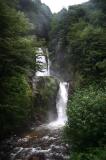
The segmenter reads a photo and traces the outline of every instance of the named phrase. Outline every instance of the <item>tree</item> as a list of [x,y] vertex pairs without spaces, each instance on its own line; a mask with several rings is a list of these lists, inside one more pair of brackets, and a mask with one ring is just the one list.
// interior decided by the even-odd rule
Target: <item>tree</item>
[[37,40],[35,36],[30,36],[29,33],[30,28],[31,30],[31,25],[28,21],[28,20],[24,15],[22,12],[16,10],[15,7],[15,2],[13,5],[14,0],[13,2],[5,0],[1,0],[0,3],[0,88],[2,92],[0,94],[0,116],[1,120],[0,125],[0,130],[1,130],[0,134],[3,135],[7,134],[18,127],[23,126],[21,125],[25,124],[26,120],[30,119],[31,111],[32,107],[32,92],[31,87],[29,84],[29,75],[33,73],[36,68],[39,68],[39,64],[36,63],[36,55],[37,57],[36,49],[38,45]]

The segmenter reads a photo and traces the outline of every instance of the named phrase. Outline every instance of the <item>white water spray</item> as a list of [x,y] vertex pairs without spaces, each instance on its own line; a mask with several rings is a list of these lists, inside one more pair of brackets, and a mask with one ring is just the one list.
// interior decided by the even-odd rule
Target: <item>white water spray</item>
[[67,120],[66,108],[67,106],[68,96],[68,92],[69,84],[66,82],[60,82],[58,95],[57,96],[56,106],[57,110],[58,117],[57,120],[48,124],[48,127],[56,128],[60,128],[60,127],[64,126]]
[[60,86],[58,95],[57,100],[57,104],[56,104],[58,115],[58,120],[62,121],[66,121],[67,120],[66,109],[67,102],[68,98],[68,84],[65,82],[60,82]]

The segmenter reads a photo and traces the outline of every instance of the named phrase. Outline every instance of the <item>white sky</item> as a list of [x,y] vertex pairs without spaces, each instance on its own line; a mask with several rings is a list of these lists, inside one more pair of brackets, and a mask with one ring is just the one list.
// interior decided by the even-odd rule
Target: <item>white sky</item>
[[44,3],[49,6],[51,10],[53,13],[56,12],[60,11],[62,8],[66,8],[71,5],[79,4],[85,2],[89,1],[87,0],[41,0],[42,2],[43,3]]

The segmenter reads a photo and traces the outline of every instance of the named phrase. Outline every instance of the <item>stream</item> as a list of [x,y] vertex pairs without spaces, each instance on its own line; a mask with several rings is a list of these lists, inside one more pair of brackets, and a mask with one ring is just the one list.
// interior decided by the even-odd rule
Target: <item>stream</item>
[[[59,86],[59,90],[57,96],[56,102],[57,114],[58,116],[56,120],[47,124],[43,124],[37,127],[34,126],[29,129],[30,130],[26,132],[20,136],[14,136],[2,142],[0,146],[0,160],[67,160],[69,159],[68,152],[68,144],[65,144],[62,137],[63,129],[64,126],[67,120],[66,109],[68,98],[68,90],[69,86],[67,82],[60,82]],[[48,67],[43,71],[45,72],[37,72],[37,76],[49,76],[49,67]],[[47,63],[46,62],[45,58],[40,57],[40,61],[42,61],[43,63]]]

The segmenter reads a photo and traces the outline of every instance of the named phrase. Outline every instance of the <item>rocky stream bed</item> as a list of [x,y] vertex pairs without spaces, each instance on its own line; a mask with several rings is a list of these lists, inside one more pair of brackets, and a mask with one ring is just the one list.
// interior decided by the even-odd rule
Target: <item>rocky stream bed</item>
[[37,129],[33,128],[29,131],[26,133],[25,133],[18,137],[15,135],[12,137],[1,142],[0,147],[0,160],[67,160],[69,159],[68,154],[68,144],[65,144],[62,139],[62,128],[48,128],[44,126],[40,126],[42,127],[38,127]]

